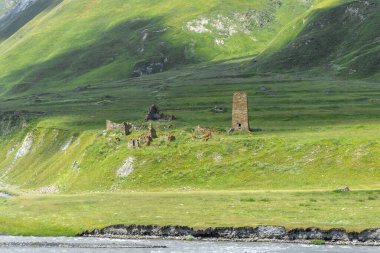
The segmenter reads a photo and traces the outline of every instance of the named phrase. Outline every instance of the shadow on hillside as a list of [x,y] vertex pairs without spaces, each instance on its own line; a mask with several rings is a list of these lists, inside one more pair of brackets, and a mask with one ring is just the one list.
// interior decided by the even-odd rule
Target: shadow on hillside
[[[183,64],[187,62],[185,55],[184,45],[174,45],[164,40],[163,36],[168,28],[164,26],[161,18],[154,18],[150,19],[142,19],[130,20],[120,24],[102,33],[100,37],[92,44],[63,54],[40,64],[36,64],[26,68],[18,70],[12,73],[3,80],[9,83],[23,77],[9,92],[12,93],[20,93],[44,84],[52,85],[56,82],[62,83],[67,82],[92,71],[109,65],[113,63],[117,62],[119,66],[117,70],[108,69],[105,75],[112,75],[114,71],[119,78],[126,78],[136,76],[152,74],[165,71],[177,65]],[[124,66],[124,71],[119,70]]]
[[380,12],[380,2],[377,0],[370,0],[366,1],[354,1],[349,3],[345,3],[335,7],[316,10],[307,20],[305,27],[294,40],[267,58],[261,59],[256,63],[252,63],[259,72],[272,72],[305,71],[315,68],[319,68],[330,73],[356,77],[368,77],[380,72],[380,49],[378,39],[379,34]]
[[16,14],[11,11],[0,19],[0,42],[6,40],[14,34],[26,24],[33,19],[42,12],[49,10],[60,4],[64,0],[39,0],[23,11]]

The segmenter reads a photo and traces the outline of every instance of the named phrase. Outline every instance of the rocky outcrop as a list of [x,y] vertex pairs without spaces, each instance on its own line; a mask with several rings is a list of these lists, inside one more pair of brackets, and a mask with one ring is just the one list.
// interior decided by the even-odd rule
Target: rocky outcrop
[[222,107],[216,106],[215,106],[209,110],[212,112],[217,113],[222,113],[226,112],[226,109]]
[[380,242],[380,228],[376,228],[378,229],[368,229],[361,232],[357,235],[359,241],[364,242],[369,241]]
[[1,18],[4,12],[5,13],[6,13],[14,7],[17,3],[17,1],[15,0],[2,0],[4,1],[0,1],[0,14],[1,12],[0,18],[1,20]]
[[10,198],[14,196],[10,194],[9,193],[0,191],[0,199],[3,198]]
[[207,238],[222,238],[231,239],[248,238],[257,231],[254,228],[250,227],[217,227],[215,228],[208,228],[204,230],[200,230],[196,231],[192,235],[196,237]]
[[[5,15],[0,16],[0,21],[5,21],[7,19],[5,18],[13,17],[19,13],[24,11],[25,10],[30,6],[36,2],[38,0],[6,0],[4,4],[6,6],[9,11],[4,14]],[[0,28],[2,27],[2,23],[0,22]]]
[[127,177],[133,172],[134,168],[134,166],[135,158],[130,156],[124,162],[122,166],[118,169],[117,174],[118,177],[123,178]]
[[200,239],[216,239],[233,240],[256,241],[302,242],[307,243],[316,240],[322,240],[327,243],[346,244],[380,245],[380,229],[368,229],[361,232],[347,232],[346,230],[337,228],[328,230],[322,230],[318,228],[300,228],[288,230],[280,226],[259,226],[255,228],[251,227],[219,227],[203,229],[195,229],[191,227],[183,226],[168,226],[146,225],[124,225],[123,224],[110,226],[102,229],[98,229],[83,232],[79,236],[115,237],[124,238],[137,238],[164,237],[182,239],[189,237],[189,236]]
[[268,226],[258,226],[256,229],[256,234],[258,238],[263,239],[280,239],[284,238],[287,234],[285,229],[284,227]]
[[324,234],[320,229],[316,228],[309,228],[305,229],[301,228],[295,228],[297,229],[290,230],[288,233],[288,238],[291,240],[320,240],[324,239]]
[[136,64],[134,68],[133,75],[131,76],[136,77],[140,77],[144,75],[149,75],[163,72],[165,69],[165,65],[167,61],[168,61],[166,57],[163,57],[159,59],[154,59],[147,61],[141,62]]
[[192,228],[184,226],[167,226],[145,225],[116,225],[110,226],[102,229],[98,229],[91,231],[86,231],[79,235],[82,236],[118,236],[122,237],[135,236],[145,236],[168,237],[173,237],[193,235],[195,231]]
[[33,133],[28,133],[26,137],[25,137],[23,142],[21,146],[18,150],[16,154],[15,155],[14,160],[16,160],[28,154],[30,151],[32,147],[34,140],[34,138]]

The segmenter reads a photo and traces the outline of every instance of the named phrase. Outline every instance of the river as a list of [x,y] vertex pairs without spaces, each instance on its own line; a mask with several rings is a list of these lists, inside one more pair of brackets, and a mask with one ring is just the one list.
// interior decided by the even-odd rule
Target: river
[[114,253],[188,253],[281,253],[321,253],[325,252],[332,253],[376,253],[380,252],[380,247],[339,246],[321,246],[294,244],[256,243],[213,242],[201,241],[184,241],[162,240],[125,240],[98,238],[76,238],[54,237],[24,237],[0,236],[0,253],[7,253],[95,253],[99,252]]

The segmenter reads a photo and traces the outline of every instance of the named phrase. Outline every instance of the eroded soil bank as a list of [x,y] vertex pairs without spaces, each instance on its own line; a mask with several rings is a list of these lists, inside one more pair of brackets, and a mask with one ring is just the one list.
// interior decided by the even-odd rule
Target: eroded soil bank
[[199,239],[206,240],[211,240],[250,241],[259,241],[305,243],[313,243],[317,242],[330,244],[353,245],[357,245],[380,246],[380,228],[374,229],[367,229],[360,232],[348,232],[344,229],[336,228],[328,230],[322,230],[318,228],[300,228],[288,230],[280,226],[237,227],[219,227],[203,229],[196,229],[185,226],[167,226],[145,225],[114,225],[107,227],[83,232],[78,236],[91,237],[129,238],[127,239],[144,238],[142,239],[156,238],[161,238],[185,240]]

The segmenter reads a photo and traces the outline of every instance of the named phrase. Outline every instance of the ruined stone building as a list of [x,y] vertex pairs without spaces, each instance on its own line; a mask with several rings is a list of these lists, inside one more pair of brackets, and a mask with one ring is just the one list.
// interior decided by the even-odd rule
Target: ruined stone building
[[109,120],[106,120],[106,129],[109,130],[118,130],[122,132],[123,134],[127,135],[131,134],[131,132],[133,125],[129,123],[125,122],[124,122],[120,124],[115,123]]
[[148,135],[153,139],[158,138],[156,131],[153,127],[151,123],[149,126]]
[[248,103],[247,94],[242,92],[235,92],[233,95],[232,117],[232,129],[235,131],[250,131],[249,123],[248,110]]
[[153,104],[149,107],[148,112],[144,119],[146,120],[144,121],[155,120],[165,120],[169,121],[174,120],[176,119],[174,115],[167,115],[159,111],[158,106]]
[[150,124],[148,130],[148,132],[144,134],[137,138],[130,139],[128,142],[128,147],[131,148],[139,148],[145,146],[150,146],[154,139],[158,138],[156,131],[153,127],[152,124]]

